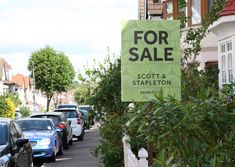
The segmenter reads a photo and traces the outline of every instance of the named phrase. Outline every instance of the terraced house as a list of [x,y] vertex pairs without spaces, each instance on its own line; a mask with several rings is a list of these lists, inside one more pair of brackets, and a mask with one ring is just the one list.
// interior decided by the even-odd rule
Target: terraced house
[[[222,88],[224,84],[228,84],[234,80],[235,74],[235,22],[235,0],[227,0],[223,10],[220,14],[220,18],[209,27],[209,32],[205,38],[201,42],[201,47],[202,49],[198,57],[200,64],[199,69],[211,68],[219,68],[219,74],[218,78],[219,82],[219,87]],[[181,30],[183,34],[187,32],[190,28],[196,28],[201,26],[202,21],[208,14],[211,10],[214,4],[214,0],[186,0],[187,5],[184,9],[179,7],[179,0],[139,0],[139,12],[138,10],[139,19],[163,19],[168,20],[177,19],[182,16],[190,17],[188,21]],[[183,45],[180,46],[183,47]]]

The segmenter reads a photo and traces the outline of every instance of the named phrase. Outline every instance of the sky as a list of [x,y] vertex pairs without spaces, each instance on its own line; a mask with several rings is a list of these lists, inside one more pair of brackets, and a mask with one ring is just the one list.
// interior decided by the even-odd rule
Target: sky
[[121,20],[136,20],[138,15],[138,0],[39,0],[0,0],[0,57],[4,58],[12,67],[13,74],[21,74],[28,75],[30,74],[27,69],[28,60],[32,52],[36,51],[48,45],[58,51],[64,52],[69,58],[74,67],[75,71],[83,70],[84,65],[89,64],[91,65],[94,59],[101,62],[107,56],[107,47],[109,47],[110,52],[120,56],[121,46]]

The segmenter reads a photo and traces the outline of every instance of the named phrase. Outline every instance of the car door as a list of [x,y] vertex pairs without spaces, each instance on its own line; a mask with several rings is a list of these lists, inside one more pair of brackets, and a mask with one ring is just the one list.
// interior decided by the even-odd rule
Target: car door
[[19,155],[19,150],[17,150],[16,141],[18,137],[17,136],[16,128],[15,127],[12,121],[9,126],[10,132],[10,140],[12,153],[11,153],[15,164],[17,165],[15,166],[19,166],[21,165],[22,167],[22,162],[20,156],[21,156],[23,155]]
[[13,159],[15,160],[17,167],[25,167],[29,166],[31,158],[29,156],[29,152],[30,154],[28,147],[26,146],[20,147],[22,148],[17,148],[16,144],[16,140],[23,137],[18,127],[15,126],[17,126],[13,121],[11,124],[11,132],[12,146],[14,154]]
[[[23,160],[23,164],[21,165],[25,166],[27,165],[31,166],[33,161],[32,154],[32,148],[30,144],[30,142],[29,142],[24,146],[22,148],[23,158],[22,158]],[[18,134],[18,138],[25,138],[22,131],[21,130],[19,126],[15,121],[14,124],[14,125]]]
[[72,130],[71,126],[64,113],[62,115],[61,113],[62,119],[62,121],[65,122],[66,126],[67,136],[68,134],[68,140],[71,140],[72,138]]

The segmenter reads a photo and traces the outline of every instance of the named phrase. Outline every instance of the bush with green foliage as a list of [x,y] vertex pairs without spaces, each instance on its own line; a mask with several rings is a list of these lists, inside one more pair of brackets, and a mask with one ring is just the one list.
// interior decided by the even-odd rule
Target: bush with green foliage
[[31,111],[29,107],[25,106],[21,106],[19,110],[20,114],[21,113],[23,117],[27,117],[31,115]]
[[153,144],[156,156],[155,157],[154,166],[158,167],[163,166],[174,166],[185,167],[190,166],[195,167],[200,166],[207,167],[214,166],[218,167],[231,166],[235,166],[235,146],[234,142],[235,132],[235,109],[231,110],[230,105],[234,103],[234,99],[227,103],[223,96],[215,96],[191,97],[189,102],[182,103],[176,100],[172,96],[167,99],[160,95],[158,95],[152,102],[152,109],[148,112],[146,108],[148,104],[135,113],[129,124],[129,129],[137,129],[136,133],[145,138],[145,142],[149,142]]
[[13,101],[12,102],[11,98],[2,96],[0,98],[0,117],[9,118],[14,118],[15,116],[15,105]]
[[[103,123],[100,130],[101,138],[101,144],[96,151],[101,154],[104,166],[109,167],[115,166],[119,167],[123,167],[123,150],[121,141],[124,131],[130,135],[132,149],[136,153],[142,147],[146,147],[147,143],[153,143],[155,159],[153,166],[176,167],[207,167],[211,166],[218,167],[235,166],[234,161],[234,129],[234,100],[230,90],[223,95],[218,93],[218,70],[214,69],[203,71],[197,70],[199,64],[197,57],[199,55],[201,48],[200,44],[202,39],[207,35],[209,26],[219,18],[219,12],[223,7],[225,0],[219,0],[214,3],[213,8],[201,27],[197,28],[189,29],[183,40],[187,47],[182,50],[182,102],[177,101],[172,96],[166,99],[159,95],[150,104],[136,103],[135,111],[128,112],[127,104],[121,102],[121,77],[120,60],[114,63],[110,63],[107,69],[104,68],[89,70],[89,75],[99,79],[98,85],[94,95],[90,100],[90,103],[95,106],[97,110],[103,112]],[[186,7],[186,1],[180,0],[180,7]],[[185,17],[180,21],[184,24],[189,19]],[[129,118],[127,126],[124,125]]]

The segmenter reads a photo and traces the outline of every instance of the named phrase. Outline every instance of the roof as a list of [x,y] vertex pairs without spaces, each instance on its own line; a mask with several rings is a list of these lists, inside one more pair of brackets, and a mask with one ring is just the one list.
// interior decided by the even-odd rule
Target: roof
[[4,85],[18,85],[16,83],[11,81],[5,80],[3,81]]
[[8,64],[8,63],[4,58],[0,58],[0,80],[3,80],[4,73],[3,75],[4,69],[7,70],[7,69],[10,70],[12,69],[10,64]]
[[17,74],[13,76],[12,77],[12,82],[13,82],[19,85],[20,87],[25,88],[30,88],[31,86],[32,79],[30,77],[22,75],[23,74]]
[[4,61],[6,61],[2,58],[0,58],[0,80],[4,80],[3,79],[4,65]]
[[220,14],[220,16],[222,16],[235,15],[235,0],[227,0],[227,1],[223,9]]
[[6,69],[12,69],[11,65],[6,61],[4,62],[5,68]]

